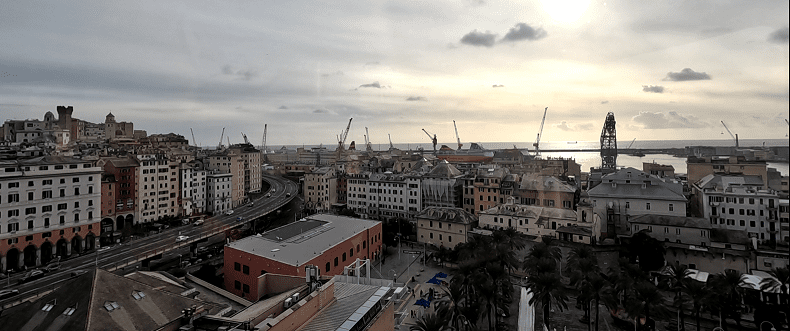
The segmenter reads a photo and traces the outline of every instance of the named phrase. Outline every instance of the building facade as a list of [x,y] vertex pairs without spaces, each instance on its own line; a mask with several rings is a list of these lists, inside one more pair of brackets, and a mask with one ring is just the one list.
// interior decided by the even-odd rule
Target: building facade
[[467,243],[468,235],[478,224],[477,216],[462,209],[458,208],[436,207],[428,207],[423,210],[416,216],[417,220],[417,238],[418,242],[423,243],[437,247],[443,247],[451,249],[460,243]]

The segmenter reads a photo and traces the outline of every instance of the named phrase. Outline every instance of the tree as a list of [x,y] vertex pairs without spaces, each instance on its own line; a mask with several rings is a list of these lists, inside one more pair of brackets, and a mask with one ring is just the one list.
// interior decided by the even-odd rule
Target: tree
[[686,283],[684,282],[692,273],[686,265],[676,264],[675,265],[671,265],[666,269],[667,273],[661,276],[661,283],[665,289],[675,292],[675,294],[673,302],[678,311],[678,319],[681,326],[685,325],[684,322],[684,311],[683,307],[686,300],[683,290]]
[[591,286],[590,282],[591,278],[596,276],[601,272],[597,260],[591,249],[587,246],[578,246],[573,248],[569,254],[568,261],[566,265],[566,273],[570,279],[570,285],[575,287],[579,292],[577,299],[577,305],[583,306],[585,313],[585,319],[590,319],[590,309],[589,302],[593,297],[592,293],[595,289]]
[[761,281],[760,286],[761,290],[765,292],[778,293],[779,300],[779,304],[787,307],[790,303],[788,300],[788,290],[790,287],[790,269],[781,267],[779,268],[772,268],[768,273],[773,277],[765,278]]
[[457,282],[451,282],[448,286],[440,289],[445,293],[437,303],[438,314],[445,316],[453,330],[462,331],[470,330],[471,326],[464,314],[463,306],[464,302],[463,285]]
[[665,262],[664,255],[664,250],[663,243],[651,237],[644,231],[640,231],[632,236],[625,247],[630,261],[633,262],[638,262],[641,269],[647,272],[657,270],[664,266]]
[[710,299],[711,295],[710,289],[703,283],[690,278],[684,279],[683,291],[691,298],[692,308],[695,315],[696,325],[696,330],[700,331],[700,313],[703,306]]
[[446,324],[446,317],[440,314],[430,313],[426,313],[415,321],[415,325],[410,326],[410,331],[444,331],[449,329]]
[[716,297],[714,309],[722,313],[723,318],[731,318],[735,320],[740,330],[741,314],[743,307],[743,299],[745,280],[744,276],[736,270],[729,269],[722,273],[717,274],[709,278],[710,286]]
[[635,318],[639,316],[645,316],[646,324],[651,331],[655,328],[654,321],[651,317],[663,317],[667,316],[666,303],[660,291],[652,282],[643,280],[637,282],[633,288],[633,296],[631,296],[628,303],[625,308],[627,313]]
[[564,285],[558,276],[556,269],[556,263],[551,258],[543,258],[533,263],[535,264],[531,267],[532,271],[526,282],[526,287],[532,292],[533,296],[529,303],[532,304],[539,302],[542,304],[544,325],[550,330],[550,307],[552,303],[561,311],[567,308],[567,297]]

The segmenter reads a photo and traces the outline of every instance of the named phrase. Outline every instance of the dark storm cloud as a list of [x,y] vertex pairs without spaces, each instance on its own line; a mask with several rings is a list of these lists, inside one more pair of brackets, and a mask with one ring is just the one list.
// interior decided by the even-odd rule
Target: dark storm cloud
[[489,31],[483,32],[477,31],[479,30],[475,30],[465,35],[461,38],[460,42],[464,44],[475,46],[491,47],[495,45],[496,39],[496,34]]
[[668,72],[667,75],[663,80],[666,81],[683,81],[706,80],[710,80],[711,78],[707,73],[703,72],[696,72],[689,68],[685,68],[679,72]]
[[540,28],[536,29],[524,23],[518,23],[512,28],[511,28],[501,41],[506,42],[512,42],[525,40],[529,40],[533,41],[541,39],[546,37],[547,33],[544,29]]
[[704,123],[694,116],[690,115],[681,115],[674,111],[671,111],[667,113],[659,112],[640,111],[640,113],[632,118],[633,121],[642,125],[646,129],[664,129],[687,128],[696,128],[705,127]]
[[491,86],[494,88],[498,88],[505,87],[504,85],[499,84],[495,84]]
[[368,84],[363,84],[358,87],[360,88],[382,88],[382,87],[378,81],[375,81],[375,82]]
[[663,86],[651,85],[643,85],[642,88],[643,88],[643,92],[656,93],[662,93],[664,92],[664,88]]
[[428,100],[424,97],[420,96],[411,96],[407,98],[406,97],[406,101],[426,101]]
[[769,35],[768,40],[769,42],[785,44],[788,44],[790,38],[789,34],[790,34],[789,28],[787,27],[786,27],[778,29]]

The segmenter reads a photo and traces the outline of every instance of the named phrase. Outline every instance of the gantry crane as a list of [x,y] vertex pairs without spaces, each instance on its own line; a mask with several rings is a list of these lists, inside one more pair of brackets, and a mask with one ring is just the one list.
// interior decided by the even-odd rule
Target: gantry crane
[[196,147],[198,146],[196,141],[195,139],[194,132],[192,128],[190,128],[191,134],[192,134],[193,142]]
[[458,150],[461,150],[462,146],[458,132],[457,127],[455,120],[453,120],[455,132],[457,140]]
[[539,146],[545,121],[547,111],[548,107],[544,108],[544,112],[540,127],[539,132],[537,135],[536,141],[533,145],[535,148],[535,156],[539,156],[540,154],[540,150]]
[[217,150],[220,150],[222,147],[222,141],[224,134],[225,128],[223,127],[221,135],[217,148]]
[[722,124],[726,130],[735,141],[735,147],[737,148],[739,147],[739,143],[738,136],[737,134],[734,135],[729,129],[723,121],[721,121]]
[[436,134],[433,134],[433,135],[424,129],[422,129],[429,138],[430,139],[432,140],[433,150],[434,154],[436,154],[437,139]]
[[353,118],[350,118],[347,126],[343,132],[338,136],[338,141],[337,156],[336,160],[340,161],[341,154],[344,149],[345,149],[344,144],[348,134]]

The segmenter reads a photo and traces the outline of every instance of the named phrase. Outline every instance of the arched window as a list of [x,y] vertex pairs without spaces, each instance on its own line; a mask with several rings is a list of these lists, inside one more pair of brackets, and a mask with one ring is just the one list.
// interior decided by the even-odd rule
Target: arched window
[[329,262],[327,262],[325,266],[326,272],[329,272],[331,267]]

